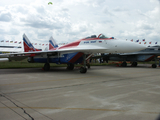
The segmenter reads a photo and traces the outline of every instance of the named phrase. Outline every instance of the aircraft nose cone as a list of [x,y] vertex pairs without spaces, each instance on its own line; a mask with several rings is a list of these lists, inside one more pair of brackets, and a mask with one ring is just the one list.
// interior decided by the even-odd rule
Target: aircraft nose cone
[[144,50],[146,47],[143,45],[129,41],[123,41],[123,39],[120,43],[120,47],[118,48],[120,48],[120,52],[126,53],[135,52],[142,50]]
[[127,48],[130,50],[127,52],[135,52],[146,49],[146,46],[139,44],[131,42],[128,42],[127,44]]

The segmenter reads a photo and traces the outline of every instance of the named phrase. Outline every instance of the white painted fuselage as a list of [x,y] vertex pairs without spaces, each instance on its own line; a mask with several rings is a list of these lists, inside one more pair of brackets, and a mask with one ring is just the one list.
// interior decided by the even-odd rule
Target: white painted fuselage
[[70,52],[75,52],[79,51],[77,52],[92,53],[98,53],[96,52],[103,53],[126,53],[139,51],[145,49],[146,47],[140,44],[137,44],[130,41],[114,39],[115,38],[101,38],[97,37],[95,38],[85,38],[71,43],[57,48],[56,51],[65,52],[65,51]]

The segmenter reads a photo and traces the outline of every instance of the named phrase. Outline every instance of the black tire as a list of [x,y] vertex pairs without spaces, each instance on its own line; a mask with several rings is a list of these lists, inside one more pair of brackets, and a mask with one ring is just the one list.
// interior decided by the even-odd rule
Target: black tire
[[69,70],[73,70],[74,68],[74,64],[68,64],[67,69]]
[[156,64],[152,64],[152,68],[156,68],[158,66]]
[[43,66],[44,71],[49,71],[50,69],[50,64],[49,63],[45,63],[44,68]]
[[127,65],[126,61],[125,63],[124,61],[121,65],[122,67],[126,67]]
[[133,67],[137,67],[137,62],[133,62],[131,66]]
[[87,72],[87,68],[81,67],[80,69],[80,73],[86,73]]

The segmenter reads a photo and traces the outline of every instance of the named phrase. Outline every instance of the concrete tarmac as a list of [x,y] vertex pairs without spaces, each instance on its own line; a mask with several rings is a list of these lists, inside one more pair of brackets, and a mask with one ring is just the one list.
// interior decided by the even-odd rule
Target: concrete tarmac
[[64,68],[53,68],[48,72],[43,71],[39,68],[13,69],[0,69],[0,120],[68,120],[155,120],[159,116],[160,110],[160,68],[152,68],[144,66],[136,67],[128,67],[100,66],[91,66],[91,69],[88,70],[86,74],[81,74],[77,68],[73,71],[69,71]]

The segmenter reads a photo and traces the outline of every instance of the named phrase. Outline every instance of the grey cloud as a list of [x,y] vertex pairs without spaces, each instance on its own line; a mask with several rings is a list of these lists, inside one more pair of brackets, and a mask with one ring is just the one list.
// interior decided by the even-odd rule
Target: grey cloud
[[159,41],[160,36],[158,32],[155,32],[153,31],[149,33],[148,36],[150,40]]
[[15,13],[18,13],[27,14],[30,8],[28,8],[30,7],[25,5],[20,4],[16,5],[8,6],[7,9],[11,8],[9,9]]
[[79,29],[74,30],[73,28],[67,29],[66,28],[66,33],[72,35],[78,35],[83,33],[87,31],[87,26],[83,25],[81,25],[77,28]]
[[30,26],[34,28],[42,28],[55,29],[60,29],[64,26],[57,23],[50,23],[50,24],[44,21],[31,21],[33,22],[29,22],[24,25]]
[[147,15],[143,13],[139,10],[137,10],[137,13],[142,16],[145,17],[149,17]]
[[0,15],[0,21],[9,22],[12,20],[12,15],[8,12],[1,12]]
[[114,23],[114,21],[112,20],[101,20],[98,22],[104,24],[109,23]]
[[117,12],[121,12],[130,11],[128,9],[124,8],[116,7],[118,8],[114,8],[113,11]]
[[8,31],[4,29],[0,29],[0,34],[13,35],[18,35],[19,33],[20,32],[16,29],[12,28]]
[[151,35],[150,40],[157,41],[158,43],[160,36],[152,36]]
[[103,8],[103,13],[108,14],[106,15],[114,16],[114,14],[113,13],[109,11],[107,7]]
[[18,35],[20,33],[17,29],[11,28],[8,33],[8,34],[13,35]]
[[37,33],[38,36],[41,37],[46,37],[47,36],[48,37],[52,35],[52,32],[48,30],[39,30]]
[[68,9],[66,8],[59,10],[61,11],[53,12],[47,11],[45,7],[42,5],[43,6],[39,6],[34,8],[37,12],[35,13],[31,13],[31,12],[24,17],[19,19],[21,20],[19,21],[23,22],[24,25],[29,26],[35,28],[39,28],[43,29],[43,28],[52,30],[55,29],[61,29],[69,25],[69,18],[67,13]]
[[62,11],[64,11],[68,12],[70,10],[67,8],[62,8]]
[[44,6],[39,6],[36,8],[37,12],[43,14],[41,13],[45,13],[45,9]]
[[67,24],[65,23],[64,22],[59,20],[59,18],[51,18],[47,16],[48,17],[44,17],[40,15],[33,16],[35,15],[30,15],[28,16],[26,17],[28,18],[22,18],[21,21],[24,22],[25,25],[35,28],[40,28],[44,29],[42,28],[53,29],[60,29],[62,28]]
[[142,28],[146,30],[152,30],[154,28],[152,26],[148,25],[143,25]]
[[5,30],[0,28],[0,34],[5,34],[6,33]]
[[138,25],[138,29],[149,30],[153,30],[154,28],[149,24],[144,24],[146,23],[142,24],[139,26]]
[[93,0],[95,1],[91,0],[87,2],[89,3],[87,4],[91,4],[94,8],[94,6],[103,6],[105,4],[106,0]]

